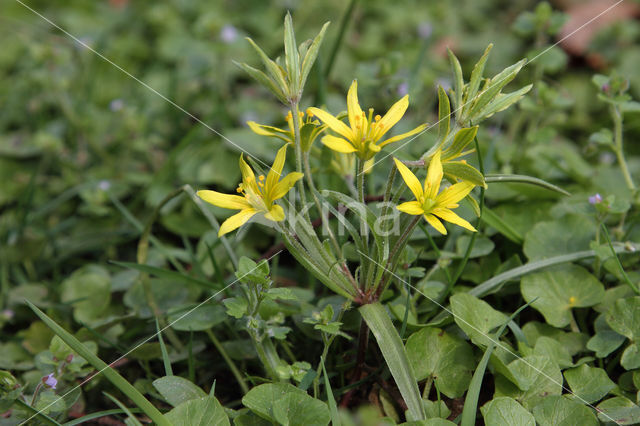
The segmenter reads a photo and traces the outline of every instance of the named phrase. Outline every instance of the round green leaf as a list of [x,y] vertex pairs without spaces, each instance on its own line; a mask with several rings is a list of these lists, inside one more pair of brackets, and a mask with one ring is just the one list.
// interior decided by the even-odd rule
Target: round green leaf
[[564,371],[564,376],[573,393],[577,396],[580,401],[589,403],[593,403],[601,399],[616,387],[615,383],[609,378],[605,370],[584,364],[576,368]]
[[450,298],[451,307],[455,322],[470,338],[474,344],[486,347],[493,341],[488,336],[490,332],[507,321],[507,317],[502,313],[492,308],[488,303],[473,296],[467,293],[458,293]]
[[153,381],[153,385],[158,392],[164,397],[166,401],[174,407],[176,407],[188,401],[206,397],[207,395],[200,387],[188,380],[178,376],[165,376]]
[[604,401],[597,406],[599,412],[598,416],[601,421],[606,422],[614,422],[619,425],[630,425],[640,423],[640,407],[632,401],[624,397],[619,396]]
[[637,340],[640,335],[640,296],[618,299],[606,315],[607,324],[616,332],[632,340]]
[[498,397],[490,401],[480,408],[486,425],[499,426],[535,426],[535,420],[533,415],[522,407],[517,401],[509,397]]
[[174,329],[182,331],[200,331],[209,329],[222,322],[227,318],[224,307],[217,305],[203,305],[194,309],[190,306],[170,310],[168,321]]
[[604,295],[604,287],[596,278],[585,269],[576,265],[567,265],[563,267],[536,273],[523,277],[521,284],[521,291],[524,299],[543,315],[548,323],[555,327],[565,327],[571,322],[571,309],[575,307],[588,307],[597,304]]
[[472,347],[465,341],[438,328],[427,327],[420,330],[410,336],[406,344],[407,355],[418,380],[422,380],[432,375],[436,381],[439,391],[443,393],[450,398],[454,398],[462,396],[468,387],[472,376],[475,365]]
[[204,397],[190,400],[179,405],[166,414],[165,417],[170,421],[173,426],[205,426],[212,425],[227,426],[231,424],[222,406],[215,397],[207,396]]
[[539,222],[525,235],[525,239],[523,250],[526,256],[531,260],[538,260],[555,256],[589,249],[590,242],[593,238],[595,226],[591,221],[581,216],[572,215],[565,218],[561,221]]
[[329,424],[331,418],[329,410],[325,402],[313,398],[305,393],[294,393],[290,392],[274,402],[273,407],[273,414],[276,421],[283,425],[292,426],[324,426]]
[[593,425],[597,426],[599,423],[596,417],[590,408],[578,402],[574,401],[562,396],[552,396],[547,397],[539,404],[533,408],[533,413],[537,422],[541,426],[572,426],[576,425],[587,426]]
[[62,289],[61,298],[62,302],[72,304],[74,309],[73,313],[74,317],[78,322],[91,324],[94,321],[101,317],[102,313],[108,308],[111,299],[110,286],[110,277],[107,271],[103,268],[94,265],[90,265],[76,271],[62,283]]

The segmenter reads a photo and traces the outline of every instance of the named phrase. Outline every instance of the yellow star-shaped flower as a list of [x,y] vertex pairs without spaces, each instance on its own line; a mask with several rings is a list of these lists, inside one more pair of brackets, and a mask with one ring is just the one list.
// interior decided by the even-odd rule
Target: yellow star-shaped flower
[[423,187],[415,175],[401,162],[394,158],[395,163],[403,179],[417,200],[403,203],[397,206],[398,210],[411,215],[423,215],[427,222],[442,234],[448,234],[440,219],[453,223],[475,232],[477,230],[468,222],[450,210],[459,206],[458,202],[466,196],[475,187],[472,183],[464,181],[454,184],[438,194],[443,176],[443,170],[441,160],[441,153],[439,149],[431,160],[428,168],[426,180]]
[[395,103],[383,117],[379,115],[373,115],[374,109],[370,108],[367,116],[360,106],[357,95],[357,81],[354,80],[348,92],[347,103],[349,126],[334,116],[327,112],[315,107],[309,108],[310,112],[322,121],[332,130],[341,136],[326,135],[322,138],[322,142],[331,149],[343,153],[355,153],[361,160],[368,160],[372,158],[386,145],[404,139],[420,132],[426,128],[426,124],[407,132],[382,141],[383,136],[401,119],[409,106],[408,94]]
[[202,190],[197,192],[198,196],[205,201],[216,206],[227,209],[240,210],[240,212],[230,217],[222,223],[218,235],[221,236],[240,227],[256,214],[263,213],[266,218],[273,221],[281,221],[285,218],[284,210],[274,201],[285,196],[298,180],[303,177],[303,173],[293,172],[288,174],[280,179],[285,162],[287,144],[278,151],[273,164],[265,180],[264,176],[259,176],[257,180],[253,171],[241,156],[239,162],[242,178],[237,190],[243,196],[226,194],[210,190]]

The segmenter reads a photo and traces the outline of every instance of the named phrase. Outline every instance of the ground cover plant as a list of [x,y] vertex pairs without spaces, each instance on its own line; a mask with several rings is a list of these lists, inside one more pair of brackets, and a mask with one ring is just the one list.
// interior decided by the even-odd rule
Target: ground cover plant
[[[627,3],[592,2],[585,16],[580,4],[523,2],[506,6],[489,0],[426,5],[352,1],[275,5],[258,2],[209,4],[166,2],[150,5],[115,0],[103,4],[7,2],[1,6],[4,37],[12,40],[0,55],[0,214],[0,424],[317,425],[387,424],[466,425],[640,424],[640,296],[638,182],[638,64],[640,29]],[[617,21],[594,31],[588,27],[616,10]],[[581,51],[568,41],[585,30],[591,33]]]

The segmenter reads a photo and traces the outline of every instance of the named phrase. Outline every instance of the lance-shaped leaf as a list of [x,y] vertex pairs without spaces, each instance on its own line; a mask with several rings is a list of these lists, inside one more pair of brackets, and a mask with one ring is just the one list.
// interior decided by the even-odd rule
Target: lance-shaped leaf
[[487,187],[483,175],[476,169],[465,162],[461,161],[451,161],[443,163],[443,171],[446,175],[466,181],[470,182],[477,186]]
[[449,133],[450,125],[450,116],[451,112],[449,99],[444,89],[440,86],[438,87],[439,109],[439,118],[438,125],[439,123],[438,133],[439,143],[442,144],[446,138]]
[[300,65],[299,56],[291,16],[289,12],[286,13],[284,24],[284,36],[285,58],[285,62],[290,88],[290,93],[299,93],[300,87],[299,88]]
[[462,107],[462,103],[464,87],[464,81],[461,66],[457,58],[450,49],[447,48],[447,50],[454,78],[453,84],[454,92],[453,101],[454,99],[454,107],[456,112]]
[[517,63],[510,66],[492,78],[486,85],[482,92],[478,95],[476,100],[472,102],[472,106],[469,112],[469,117],[474,117],[499,94],[503,87],[512,81],[527,61],[523,59]]
[[465,103],[463,110],[465,112],[469,109],[475,98],[479,88],[486,63],[490,52],[494,44],[489,44],[479,61],[475,65],[473,70],[471,76],[467,89],[466,95],[464,99]]
[[315,38],[307,51],[305,55],[301,66],[300,85],[300,89],[302,90],[306,82],[308,76],[318,55],[320,46],[321,46],[326,30],[330,23],[328,22],[323,25],[323,26],[320,32]]

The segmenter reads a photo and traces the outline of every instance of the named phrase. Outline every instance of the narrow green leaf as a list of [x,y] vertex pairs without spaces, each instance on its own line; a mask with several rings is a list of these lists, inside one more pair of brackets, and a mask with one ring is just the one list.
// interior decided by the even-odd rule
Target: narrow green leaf
[[487,183],[524,183],[539,186],[566,196],[570,196],[571,194],[565,190],[557,186],[538,178],[524,175],[502,174],[488,174],[484,176]]
[[[110,409],[112,410],[107,410],[96,412],[89,414],[87,414],[77,419],[72,420],[63,424],[63,426],[74,426],[80,424],[85,423],[91,420],[97,419],[103,417],[114,415],[124,414],[125,412],[121,409]],[[134,413],[141,413],[142,411],[138,409],[129,409],[129,412]]]
[[330,410],[331,418],[331,424],[334,426],[341,426],[341,422],[335,398],[334,397],[328,377],[325,367],[324,360],[322,357],[320,361],[321,364],[325,386],[325,390],[327,394],[328,405]]
[[319,50],[324,38],[326,30],[331,22],[326,22],[319,33],[315,38],[307,51],[302,63],[301,68],[300,85],[299,83],[300,90],[303,90],[308,76],[315,62],[319,52]]
[[29,306],[44,323],[50,328],[68,345],[77,353],[101,373],[110,381],[122,392],[126,395],[154,421],[157,425],[166,426],[171,426],[170,422],[161,414],[156,407],[152,404],[132,385],[116,371],[95,355],[83,344],[79,340],[64,329],[38,308],[30,302],[26,301]]
[[271,79],[261,71],[244,63],[234,62],[235,64],[249,74],[253,78],[261,84],[272,92],[282,103],[287,104],[287,99],[284,93],[277,83]]
[[447,175],[470,182],[477,186],[486,187],[485,179],[479,171],[472,166],[462,161],[450,161],[442,164],[443,172]]
[[454,108],[456,111],[462,107],[462,103],[464,87],[464,81],[461,66],[457,58],[448,47],[447,50],[452,70],[454,77],[453,85],[454,91]]
[[389,369],[408,408],[409,421],[426,420],[423,403],[414,373],[407,357],[403,343],[388,315],[384,306],[378,302],[364,305],[359,308],[360,313],[372,332],[376,340]]
[[169,280],[186,285],[194,285],[208,289],[219,290],[221,286],[197,278],[186,275],[176,271],[169,270],[149,265],[130,262],[111,261],[113,264],[127,268],[133,269],[145,273],[164,279]]
[[512,81],[527,61],[524,59],[510,66],[492,78],[486,85],[486,86],[473,102],[469,112],[469,117],[474,117],[478,115],[478,112],[495,99],[505,85]]
[[286,94],[288,93],[287,88],[286,80],[283,71],[278,64],[269,58],[266,54],[252,39],[247,37],[246,38],[260,57],[266,69],[274,83],[279,86],[281,91]]
[[106,396],[113,402],[128,416],[128,420],[135,426],[143,426],[140,422],[126,406],[117,399],[108,393],[104,392],[103,392],[105,396]]
[[530,84],[520,89],[510,93],[506,94],[500,94],[496,96],[496,98],[477,114],[478,118],[487,118],[496,113],[502,111],[506,109],[517,102],[532,88],[532,84]]
[[474,426],[476,422],[477,405],[481,390],[483,378],[489,361],[498,341],[508,324],[524,309],[530,304],[528,303],[521,307],[514,313],[510,317],[507,321],[504,322],[493,337],[492,342],[487,348],[474,373],[466,396],[463,408],[461,420],[461,426]]
[[453,142],[443,153],[442,160],[453,159],[459,156],[463,151],[469,143],[471,143],[476,136],[478,130],[478,126],[472,126],[474,127],[464,128],[460,129],[455,135]]
[[451,112],[449,99],[444,89],[440,85],[438,89],[439,109],[438,134],[439,143],[442,144],[446,138],[449,133],[450,127],[450,118]]
[[172,368],[167,349],[163,339],[159,325],[157,316],[155,319],[158,339],[159,341],[162,354],[165,371],[165,376],[173,376]]
[[520,245],[523,243],[524,239],[522,235],[506,221],[495,213],[494,211],[485,206],[483,210],[482,220],[488,225],[494,228],[504,236],[515,243]]
[[494,44],[489,44],[485,50],[482,56],[478,62],[477,62],[472,71],[465,98],[465,102],[464,111],[467,111],[468,109],[474,101],[476,95],[481,83],[484,70],[489,54]]
[[300,63],[298,50],[293,27],[291,15],[287,12],[284,23],[284,36],[285,58],[285,63],[289,79],[290,89],[290,94],[298,94],[300,90],[299,84],[300,82]]

